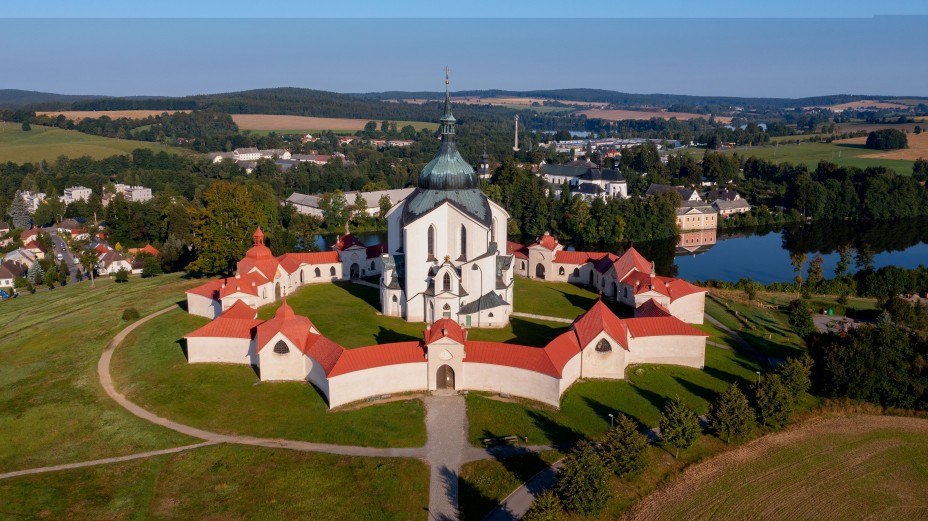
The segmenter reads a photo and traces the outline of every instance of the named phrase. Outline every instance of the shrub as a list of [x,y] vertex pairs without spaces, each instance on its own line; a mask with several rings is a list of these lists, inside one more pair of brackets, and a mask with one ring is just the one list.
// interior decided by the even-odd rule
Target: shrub
[[129,271],[125,269],[121,269],[115,273],[114,281],[118,283],[123,283],[128,282],[129,278]]
[[122,314],[122,320],[127,321],[134,321],[139,319],[140,315],[137,309],[131,307],[124,310]]
[[523,521],[562,521],[565,516],[561,503],[557,495],[549,490],[539,495],[534,501],[530,508],[522,518]]

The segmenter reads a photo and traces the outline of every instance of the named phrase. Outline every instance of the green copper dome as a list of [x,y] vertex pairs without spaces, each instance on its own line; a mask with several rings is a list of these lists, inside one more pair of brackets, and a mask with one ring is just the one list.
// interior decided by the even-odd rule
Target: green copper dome
[[479,221],[489,225],[492,218],[487,197],[479,190],[476,173],[472,166],[465,161],[458,151],[454,140],[455,132],[454,128],[455,120],[451,110],[449,83],[446,75],[446,95],[441,129],[442,143],[437,156],[424,167],[420,173],[417,190],[407,198],[402,220],[404,224],[411,222],[426,214],[443,203],[447,202],[467,213]]

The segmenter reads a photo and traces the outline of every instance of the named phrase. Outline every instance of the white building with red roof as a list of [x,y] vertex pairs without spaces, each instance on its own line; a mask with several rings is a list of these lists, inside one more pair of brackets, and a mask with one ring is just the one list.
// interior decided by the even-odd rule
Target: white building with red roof
[[526,247],[509,241],[507,249],[514,257],[515,273],[529,278],[583,284],[608,297],[635,309],[652,299],[684,322],[699,324],[703,323],[706,290],[681,279],[657,275],[653,264],[632,247],[620,256],[606,252],[587,252],[567,250],[548,232]]
[[705,365],[706,334],[670,314],[653,300],[643,305],[637,318],[621,319],[601,300],[574,321],[569,329],[541,347],[469,340],[466,328],[451,319],[440,318],[424,331],[423,340],[392,343],[347,349],[328,338],[307,317],[297,315],[285,300],[271,320],[257,320],[255,310],[239,300],[213,321],[185,336],[189,363],[230,363],[256,366],[262,381],[305,381],[314,385],[327,398],[330,408],[390,393],[471,390],[504,393],[540,401],[559,408],[562,394],[579,378],[623,379],[628,366],[638,364],[669,364],[700,368]]

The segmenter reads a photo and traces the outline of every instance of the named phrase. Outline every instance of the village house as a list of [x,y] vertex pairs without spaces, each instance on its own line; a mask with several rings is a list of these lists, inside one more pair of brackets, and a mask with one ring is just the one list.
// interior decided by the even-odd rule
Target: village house
[[[359,194],[365,203],[367,215],[376,216],[380,211],[380,199],[385,196],[391,201],[391,206],[406,198],[413,192],[415,188],[403,188],[401,189],[381,190],[365,192],[353,191],[345,192],[344,196],[349,206],[354,204]],[[323,213],[319,206],[323,195],[307,195],[294,192],[286,199],[285,203],[291,204],[298,213],[322,217]]]
[[102,198],[102,202],[103,206],[107,206],[118,194],[122,194],[124,198],[127,202],[145,202],[153,198],[152,189],[137,185],[130,185],[115,183],[113,192],[105,192]]
[[79,200],[84,202],[88,202],[92,193],[92,189],[81,186],[72,186],[64,189],[63,195],[60,198],[63,203],[70,204]]
[[676,210],[676,224],[680,231],[717,229],[719,211],[711,205],[705,202],[696,190],[683,187],[675,187],[653,183],[648,187],[645,196],[651,196],[658,193],[677,192],[680,196],[682,201]]
[[618,170],[610,169],[604,169],[594,163],[587,161],[573,161],[563,165],[542,163],[540,167],[540,173],[548,185],[548,190],[553,193],[556,197],[560,197],[565,183],[572,194],[578,194],[586,199],[610,197],[628,198],[628,189],[626,180]]
[[28,271],[28,266],[13,260],[7,260],[0,263],[0,288],[14,288],[16,278],[25,277]]

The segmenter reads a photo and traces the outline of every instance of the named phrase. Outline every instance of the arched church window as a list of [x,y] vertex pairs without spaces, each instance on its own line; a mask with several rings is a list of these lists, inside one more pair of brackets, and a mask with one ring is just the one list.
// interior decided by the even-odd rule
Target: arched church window
[[467,253],[467,237],[466,228],[462,224],[460,234],[460,255],[462,259],[466,259]]
[[451,279],[450,274],[446,273],[445,272],[443,279],[443,290],[446,291],[451,291]]
[[526,262],[522,261],[520,263],[520,269],[525,269],[525,263]]
[[300,282],[301,284],[304,283],[304,271],[302,270],[300,270]]
[[490,312],[488,315],[489,318],[493,318],[494,316],[493,312]]
[[290,350],[287,344],[283,340],[279,340],[275,345],[273,349],[273,353],[282,355],[288,354]]
[[393,295],[392,297],[392,301],[393,303],[397,303],[398,301],[398,299],[396,295]]
[[375,270],[375,265],[374,261],[371,261],[370,268],[368,268],[372,271]]
[[580,271],[579,268],[575,268],[573,271],[572,276],[577,277],[581,276],[580,275]]
[[563,276],[565,274],[565,270],[564,267],[560,267],[559,270],[559,275]]
[[427,252],[429,260],[433,260],[435,257],[435,230],[434,226],[430,226],[428,230],[427,239]]
[[490,237],[492,242],[496,242],[496,237],[495,233],[497,225],[497,221],[495,217],[492,220],[492,225],[490,231]]
[[451,307],[450,308],[450,304],[446,303],[443,307],[443,311],[450,311]]
[[321,272],[319,268],[315,268],[314,273],[315,277],[317,278],[321,277]]
[[334,266],[330,268],[330,276],[336,276],[336,271]]
[[598,352],[611,352],[612,348],[611,344],[604,338],[599,341],[594,349]]

